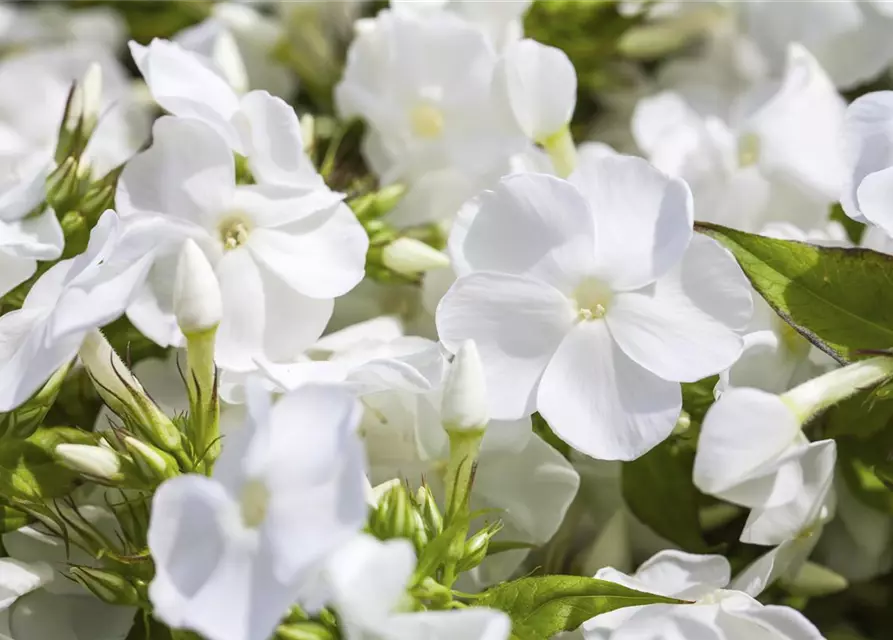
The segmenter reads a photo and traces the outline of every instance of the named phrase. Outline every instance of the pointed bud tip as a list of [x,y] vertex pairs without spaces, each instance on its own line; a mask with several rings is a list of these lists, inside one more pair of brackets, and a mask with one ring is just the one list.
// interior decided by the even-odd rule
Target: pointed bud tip
[[201,249],[192,239],[187,239],[184,243],[179,255],[174,286],[174,311],[179,327],[184,334],[196,333],[216,328],[222,318],[222,303],[219,285],[214,269]]
[[483,430],[489,421],[489,417],[484,370],[476,345],[472,340],[465,341],[456,354],[449,371],[444,387],[442,403],[442,421],[447,431],[468,431]]
[[106,480],[112,480],[119,476],[121,469],[121,463],[117,453],[106,448],[91,445],[63,443],[56,446],[54,450],[55,456],[60,463],[67,467],[80,473]]
[[388,244],[382,252],[382,262],[388,268],[400,274],[412,277],[431,270],[448,267],[450,263],[449,258],[443,253],[420,241],[413,238],[401,237]]

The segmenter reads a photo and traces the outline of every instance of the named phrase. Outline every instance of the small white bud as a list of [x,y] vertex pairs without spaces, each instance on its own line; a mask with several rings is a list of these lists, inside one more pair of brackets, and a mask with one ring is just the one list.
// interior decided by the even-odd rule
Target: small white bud
[[456,354],[451,366],[444,385],[442,400],[442,420],[446,431],[466,432],[483,430],[489,421],[489,417],[484,370],[475,343],[469,340],[464,342]]
[[184,243],[179,256],[174,286],[174,313],[181,331],[186,335],[216,328],[222,318],[222,300],[218,281],[213,268],[204,253],[192,239],[187,239]]
[[82,93],[82,111],[84,120],[92,127],[98,120],[101,112],[103,80],[101,66],[96,62],[92,62],[81,81]]
[[305,151],[309,151],[313,146],[315,138],[315,119],[312,113],[306,113],[300,117],[300,128],[303,145]]
[[65,443],[57,445],[54,450],[55,457],[63,465],[75,471],[103,480],[115,480],[121,478],[121,464],[118,454],[111,450],[103,447],[90,445]]
[[418,240],[406,237],[402,237],[395,240],[385,247],[382,252],[382,262],[388,268],[398,273],[408,276],[415,276],[430,270],[439,269],[449,266],[450,262],[447,255]]
[[119,402],[126,402],[135,393],[144,393],[143,388],[111,346],[109,342],[99,330],[93,330],[86,335],[79,351],[79,357],[104,398],[109,394]]

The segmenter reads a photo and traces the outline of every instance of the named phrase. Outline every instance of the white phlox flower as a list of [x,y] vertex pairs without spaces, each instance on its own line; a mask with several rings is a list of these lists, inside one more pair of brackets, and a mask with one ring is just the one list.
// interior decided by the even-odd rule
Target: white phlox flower
[[341,630],[346,640],[414,640],[421,638],[431,640],[508,640],[512,623],[506,614],[492,609],[474,607],[450,611],[429,611],[413,612],[406,609],[406,589],[416,563],[415,551],[408,540],[380,541],[364,534],[358,536],[333,555],[326,568],[326,580],[332,592],[332,600],[342,625]]
[[319,607],[318,575],[331,552],[351,539],[360,530],[366,519],[364,464],[362,449],[355,433],[360,409],[351,393],[331,386],[308,385],[286,395],[271,406],[267,392],[251,384],[248,390],[248,418],[246,424],[223,441],[223,452],[210,478],[192,474],[166,481],[154,495],[148,542],[157,570],[148,592],[157,616],[172,627],[191,629],[212,640],[261,640],[269,637],[290,606],[298,601],[311,609]]
[[461,239],[451,242],[452,262],[460,277],[440,302],[436,320],[442,342],[452,352],[466,339],[475,340],[483,361],[494,419],[515,419],[539,411],[559,436],[580,451],[595,458],[631,460],[641,455],[670,435],[681,409],[680,381],[696,381],[729,367],[742,352],[740,332],[746,325],[753,309],[748,284],[733,258],[713,241],[693,234],[691,195],[685,182],[666,177],[642,159],[610,155],[588,165],[593,171],[576,171],[570,182],[540,174],[513,174],[468,204],[453,232]]
[[496,49],[500,50],[521,38],[523,34],[522,16],[532,4],[532,0],[503,0],[496,2],[481,2],[473,0],[391,0],[390,7],[398,14],[422,16],[444,11],[457,15],[483,31]]
[[344,118],[361,117],[369,124],[362,151],[373,172],[386,184],[401,181],[410,189],[389,217],[396,225],[409,225],[451,218],[464,200],[506,173],[510,156],[524,148],[527,140],[505,118],[503,101],[496,99],[493,84],[498,55],[482,32],[455,16],[443,13],[421,16],[382,10],[375,19],[372,28],[363,30],[351,45],[344,74],[334,93],[339,114]]
[[740,539],[745,542],[764,545],[787,545],[764,562],[769,563],[785,559],[806,547],[804,559],[815,545],[822,524],[830,519],[834,508],[833,481],[836,446],[833,440],[809,442],[801,430],[803,418],[788,399],[751,388],[734,388],[725,392],[708,412],[702,425],[694,466],[694,483],[703,492],[751,509]]
[[156,103],[172,115],[200,121],[213,129],[233,151],[245,157],[255,181],[260,184],[290,186],[305,188],[323,187],[322,181],[306,154],[297,115],[286,102],[262,90],[251,91],[240,97],[227,80],[203,55],[188,51],[176,43],[155,38],[147,47],[130,42],[131,53]]
[[209,19],[179,32],[173,40],[186,49],[203,55],[213,62],[237,93],[244,93],[251,89],[267,91],[274,95],[289,98],[296,88],[297,83],[294,74],[274,60],[274,50],[284,36],[284,29],[279,22],[259,12],[250,5],[233,2],[224,2],[213,5]]
[[671,550],[660,552],[647,561],[631,576],[608,567],[599,571],[595,577],[641,591],[687,600],[692,604],[661,604],[627,607],[594,617],[581,626],[585,640],[637,640],[645,637],[666,640],[685,640],[697,638],[714,638],[718,640],[737,640],[747,638],[764,638],[768,640],[820,640],[823,636],[802,614],[791,608],[773,605],[765,606],[754,598],[759,592],[743,592],[730,585],[731,569],[725,557],[716,555],[700,555]]
[[[134,298],[139,284],[144,280],[151,264],[142,251],[135,252],[123,247],[124,228],[114,211],[106,211],[93,230],[86,252],[76,257],[60,262],[43,274],[30,290],[21,308],[0,316],[0,411],[7,411],[23,403],[58,369],[73,359],[85,336],[90,330],[103,326],[121,315]],[[124,266],[113,277],[97,282],[98,273],[112,253],[116,253]]]
[[735,9],[740,12],[743,31],[759,46],[760,50],[770,63],[778,68],[783,66],[786,49],[791,42],[800,42],[812,51],[838,87],[851,89],[874,78],[893,62],[893,45],[889,36],[893,27],[893,9],[887,0],[842,0],[834,2],[778,2],[766,0],[734,3]]
[[741,96],[728,119],[698,113],[678,94],[667,92],[642,100],[634,112],[632,127],[638,146],[658,168],[689,183],[694,193],[697,219],[730,225],[740,229],[758,232],[767,222],[784,221],[806,228],[816,227],[826,220],[829,206],[838,199],[845,172],[838,146],[845,108],[845,103],[812,55],[800,45],[790,45],[785,75],[779,84],[764,83]]
[[312,186],[237,185],[233,155],[224,140],[205,124],[194,119],[163,117],[153,127],[153,145],[130,161],[120,177],[116,199],[119,212],[133,225],[153,221],[152,233],[161,234],[153,249],[154,266],[136,301],[127,309],[128,316],[145,335],[162,345],[180,345],[183,340],[173,309],[173,278],[182,241],[190,237],[203,249],[218,278],[224,313],[217,334],[217,364],[224,369],[248,371],[256,368],[255,359],[263,357],[272,361],[293,361],[320,336],[332,313],[333,298],[348,291],[363,278],[368,237],[352,212],[342,202],[343,197],[320,184]]

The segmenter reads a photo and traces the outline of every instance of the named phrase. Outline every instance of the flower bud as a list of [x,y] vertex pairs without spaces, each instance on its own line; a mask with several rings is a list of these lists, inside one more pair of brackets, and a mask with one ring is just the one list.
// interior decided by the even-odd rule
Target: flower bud
[[416,239],[407,237],[400,237],[389,244],[382,250],[382,263],[388,268],[402,275],[413,277],[428,271],[448,267],[450,263],[449,258],[443,253]]
[[489,545],[492,538],[502,527],[498,522],[479,531],[466,540],[465,543],[462,557],[459,561],[457,569],[460,573],[471,570],[481,564],[486,557]]
[[781,395],[781,399],[795,415],[802,424],[826,409],[841,401],[854,395],[860,391],[871,388],[893,377],[893,356],[881,355],[854,363],[812,379],[796,387]]
[[381,498],[377,507],[371,515],[369,526],[372,533],[380,539],[402,538],[413,539],[415,531],[420,525],[424,528],[416,514],[414,504],[405,483],[400,483],[390,488]]
[[155,485],[160,483],[179,474],[179,468],[175,459],[168,454],[131,436],[124,436],[121,441],[137,469],[144,479]]
[[72,470],[90,477],[102,482],[115,483],[123,479],[122,464],[118,454],[112,450],[99,446],[79,444],[58,444],[54,450],[54,457],[62,465]]
[[489,421],[484,370],[475,343],[469,340],[462,344],[454,358],[444,385],[442,400],[442,420],[445,429],[449,432],[483,431]]
[[278,627],[272,640],[335,640],[336,636],[328,627],[318,623],[309,621],[289,624],[283,624]]
[[101,600],[106,603],[114,605],[135,606],[140,604],[139,592],[128,580],[118,574],[103,570],[81,566],[69,568],[69,573],[74,580]]
[[443,531],[443,516],[438,506],[430,489],[427,485],[423,485],[419,489],[416,495],[416,500],[420,514],[429,538],[433,539]]
[[173,423],[151,399],[102,334],[97,329],[87,334],[79,351],[79,355],[99,394],[103,400],[115,413],[126,421],[131,430],[139,432],[155,445],[166,451],[182,452],[180,433]]
[[174,286],[174,313],[181,331],[187,335],[214,329],[219,325],[222,315],[222,300],[218,281],[213,268],[204,253],[192,239],[186,239],[179,254]]

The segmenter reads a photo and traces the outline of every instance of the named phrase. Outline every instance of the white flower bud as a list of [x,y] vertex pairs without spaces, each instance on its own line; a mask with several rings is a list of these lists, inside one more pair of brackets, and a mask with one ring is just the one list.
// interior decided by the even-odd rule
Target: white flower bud
[[470,340],[464,342],[456,354],[451,366],[444,385],[442,401],[442,419],[445,430],[453,432],[483,431],[489,421],[489,417],[484,370],[475,343]]
[[418,240],[406,237],[402,237],[395,240],[386,246],[382,252],[382,262],[388,268],[398,273],[408,276],[415,276],[430,270],[448,267],[450,263],[447,255]]
[[81,81],[82,93],[82,112],[84,120],[88,123],[91,128],[98,121],[101,111],[103,81],[101,66],[96,62],[92,62]]
[[135,393],[145,393],[142,387],[100,331],[94,330],[87,334],[79,351],[80,358],[104,399],[109,395],[119,402],[126,402]]
[[107,448],[91,445],[63,443],[56,446],[54,452],[56,459],[65,466],[73,470],[99,479],[113,481],[121,478],[121,462],[117,453]]
[[866,359],[832,371],[812,379],[788,391],[780,396],[782,401],[794,412],[798,419],[802,423],[833,405],[865,389],[869,389],[893,377],[893,357],[885,355]]
[[222,300],[218,281],[213,269],[204,253],[193,240],[187,239],[184,243],[179,256],[174,286],[174,311],[179,327],[184,334],[202,332],[216,328],[222,318]]

